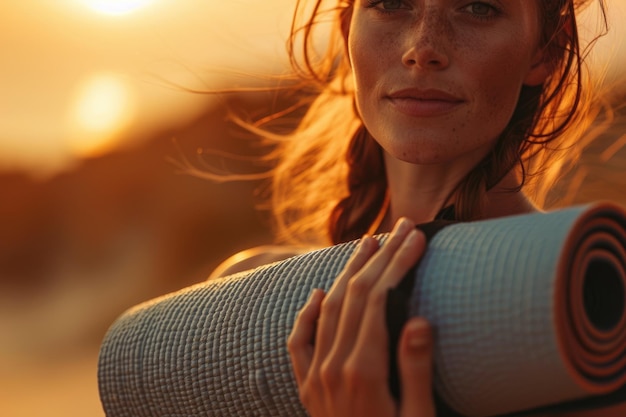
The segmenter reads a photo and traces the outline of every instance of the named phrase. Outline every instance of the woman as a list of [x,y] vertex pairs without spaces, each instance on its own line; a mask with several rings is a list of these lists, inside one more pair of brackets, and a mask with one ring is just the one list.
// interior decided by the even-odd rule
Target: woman
[[[387,389],[389,355],[383,318],[386,294],[419,259],[425,247],[425,237],[413,226],[441,217],[464,221],[537,211],[543,197],[565,163],[563,151],[573,160],[577,155],[576,144],[592,118],[575,16],[588,1],[568,0],[344,0],[328,8],[323,0],[317,0],[311,9],[298,4],[297,17],[309,12],[302,30],[295,23],[290,51],[297,71],[313,87],[312,102],[298,129],[281,143],[280,161],[274,175],[274,204],[279,232],[300,244],[325,245],[363,237],[355,254],[327,294],[315,290],[299,315],[288,345],[302,402],[313,417],[352,416],[435,416],[431,391],[432,369],[432,331],[424,318],[409,319],[402,333],[398,354],[403,400],[397,404]],[[284,257],[296,251],[267,249],[240,262],[229,262],[214,275],[223,275]],[[335,21],[324,56],[316,56],[313,30],[330,15]],[[381,248],[370,234],[389,231],[391,236]]]

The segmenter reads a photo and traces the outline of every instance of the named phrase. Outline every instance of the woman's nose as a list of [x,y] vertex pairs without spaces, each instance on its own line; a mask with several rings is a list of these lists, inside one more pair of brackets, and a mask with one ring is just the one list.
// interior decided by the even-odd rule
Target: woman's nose
[[402,57],[402,61],[404,65],[410,68],[416,67],[422,69],[443,69],[447,67],[451,61],[447,51],[447,46],[450,41],[449,36],[450,31],[448,28],[449,22],[446,21],[445,16],[441,16],[441,12],[435,11],[424,11],[419,19],[407,33],[407,43],[406,50]]

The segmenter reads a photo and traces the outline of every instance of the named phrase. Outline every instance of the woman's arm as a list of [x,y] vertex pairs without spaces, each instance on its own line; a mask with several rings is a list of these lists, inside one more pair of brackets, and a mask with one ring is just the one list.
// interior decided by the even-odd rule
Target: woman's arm
[[260,266],[276,262],[307,252],[311,250],[310,248],[291,246],[263,245],[239,252],[223,261],[212,273],[209,277],[208,280],[226,276],[256,268]]

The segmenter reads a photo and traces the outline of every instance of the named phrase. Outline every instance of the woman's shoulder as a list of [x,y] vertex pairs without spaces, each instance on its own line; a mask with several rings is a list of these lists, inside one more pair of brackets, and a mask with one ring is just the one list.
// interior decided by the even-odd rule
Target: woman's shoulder
[[234,274],[240,272],[251,270],[258,267],[283,260],[310,251],[315,248],[310,248],[298,246],[262,245],[241,251],[231,256],[222,262],[209,276],[209,280]]

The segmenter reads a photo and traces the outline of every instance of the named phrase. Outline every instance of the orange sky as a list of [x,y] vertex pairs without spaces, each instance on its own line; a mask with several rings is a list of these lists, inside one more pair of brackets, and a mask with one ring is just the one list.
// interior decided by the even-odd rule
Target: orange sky
[[[66,168],[80,155],[102,152],[132,138],[134,133],[167,127],[193,117],[207,104],[208,98],[166,88],[156,81],[155,74],[192,87],[216,87],[220,77],[204,73],[204,68],[229,68],[256,73],[278,71],[285,62],[284,45],[294,0],[231,0],[225,1],[203,0],[21,0],[0,2],[0,50],[3,56],[0,74],[0,167],[18,168],[45,175]],[[625,25],[614,23],[610,37],[603,40],[600,46],[602,60],[606,60],[608,49],[620,57],[611,59],[615,71],[621,72],[626,54],[615,52],[626,33]],[[624,21],[626,6],[622,0],[613,0],[610,5],[612,22]],[[134,2],[140,7],[125,14],[107,14],[101,4],[132,7]],[[238,78],[228,83],[243,83],[248,81]]]

